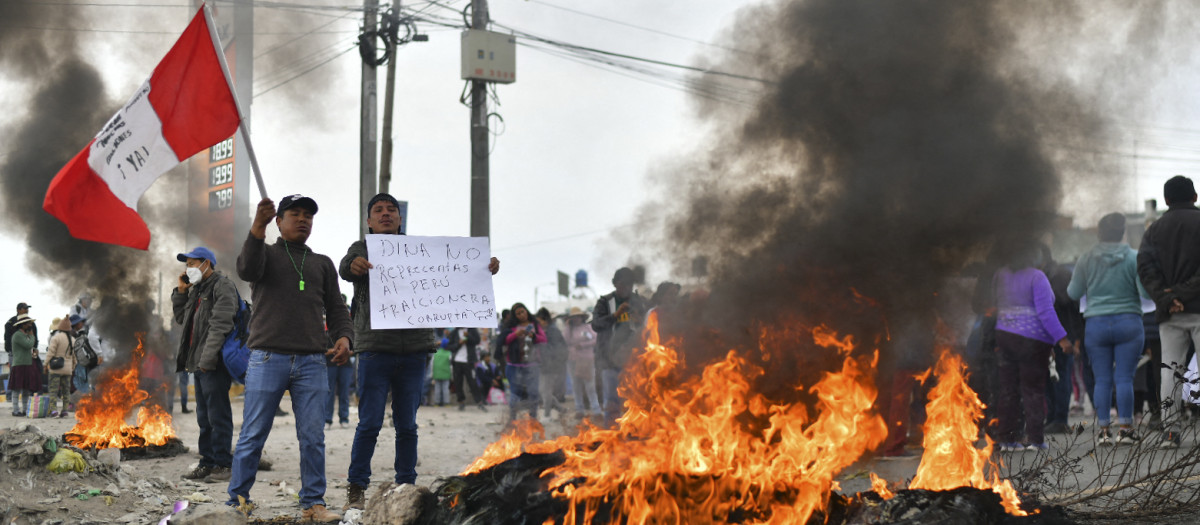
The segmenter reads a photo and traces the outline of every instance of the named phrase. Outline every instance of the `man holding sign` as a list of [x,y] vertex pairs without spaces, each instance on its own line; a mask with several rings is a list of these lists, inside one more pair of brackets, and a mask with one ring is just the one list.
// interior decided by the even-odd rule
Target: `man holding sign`
[[[443,318],[430,307],[454,301],[448,298],[450,274],[459,270],[465,274],[472,269],[469,262],[458,264],[445,262],[455,254],[449,246],[440,251],[416,238],[401,237],[401,221],[397,199],[383,192],[369,200],[367,215],[371,244],[362,240],[352,243],[339,266],[340,277],[353,284],[354,296],[351,304],[360,387],[359,419],[352,447],[346,508],[362,508],[371,474],[371,461],[383,420],[389,388],[392,392],[395,434],[395,483],[416,483],[417,424],[415,419],[423,388],[426,355],[437,348],[433,327],[472,326],[460,321],[430,324]],[[494,325],[495,317],[489,277],[486,290],[475,295],[493,306],[477,309],[488,313],[487,326]],[[499,260],[491,257],[486,270],[495,275],[499,268]],[[472,294],[463,292],[452,297],[470,303]]]

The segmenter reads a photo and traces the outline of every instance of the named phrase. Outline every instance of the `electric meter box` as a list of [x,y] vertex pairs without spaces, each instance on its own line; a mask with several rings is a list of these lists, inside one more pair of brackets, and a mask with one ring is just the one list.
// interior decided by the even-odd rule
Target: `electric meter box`
[[463,32],[461,36],[461,78],[465,80],[479,80],[506,84],[515,82],[515,55],[516,37],[512,35],[484,30],[471,29]]

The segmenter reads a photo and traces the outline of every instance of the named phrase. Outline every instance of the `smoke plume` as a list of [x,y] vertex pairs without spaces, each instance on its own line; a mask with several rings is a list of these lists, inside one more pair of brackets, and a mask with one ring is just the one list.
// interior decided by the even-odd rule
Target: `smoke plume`
[[[675,275],[690,275],[693,259],[707,258],[709,295],[698,325],[719,327],[723,339],[715,344],[710,333],[694,333],[689,348],[701,362],[734,346],[754,347],[763,327],[811,328],[820,324],[854,336],[864,350],[884,347],[884,357],[917,365],[932,355],[935,310],[950,278],[995,247],[1038,238],[1050,229],[1062,201],[1064,168],[1105,174],[1104,160],[1074,151],[1112,140],[1095,99],[1039,69],[1019,44],[1068,34],[1083,11],[1081,6],[1057,1],[1053,10],[1039,4],[971,1],[848,2],[837,0],[796,0],[745,10],[727,35],[740,52],[710,64],[715,69],[764,79],[767,93],[750,109],[708,101],[697,102],[703,121],[719,132],[695,154],[655,178],[671,195],[648,206],[666,224],[661,239],[650,235],[651,244],[667,252]],[[798,367],[773,365],[768,368],[790,376]],[[794,377],[779,376],[780,381],[795,385]],[[815,348],[801,359],[821,355]]]

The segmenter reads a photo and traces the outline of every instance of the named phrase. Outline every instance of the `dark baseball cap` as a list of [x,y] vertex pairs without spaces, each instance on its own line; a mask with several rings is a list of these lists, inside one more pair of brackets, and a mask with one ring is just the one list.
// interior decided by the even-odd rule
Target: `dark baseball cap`
[[197,259],[203,259],[208,261],[211,265],[215,266],[216,263],[215,256],[211,250],[203,246],[198,246],[190,252],[177,254],[177,260],[180,262],[186,262],[188,258]]
[[379,193],[370,199],[366,211],[367,216],[370,217],[370,211],[377,202],[383,201],[388,202],[399,208],[399,202],[391,195],[387,193]]
[[32,306],[28,304],[23,302],[19,302],[17,306],[17,310],[32,308],[30,307]]
[[277,216],[281,216],[283,212],[293,207],[298,206],[309,211],[315,215],[318,211],[318,207],[316,203],[312,198],[304,196],[300,194],[295,194],[284,197],[280,202],[277,211]]

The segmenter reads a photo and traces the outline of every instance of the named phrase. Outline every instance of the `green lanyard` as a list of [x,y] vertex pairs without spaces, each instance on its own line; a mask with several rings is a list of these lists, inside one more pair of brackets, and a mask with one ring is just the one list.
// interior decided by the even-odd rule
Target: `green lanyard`
[[290,251],[290,247],[285,239],[285,250],[294,268],[300,276],[299,285],[299,291],[305,291],[305,283],[303,273],[303,268],[307,253],[307,249],[304,249],[301,262],[298,268]]

